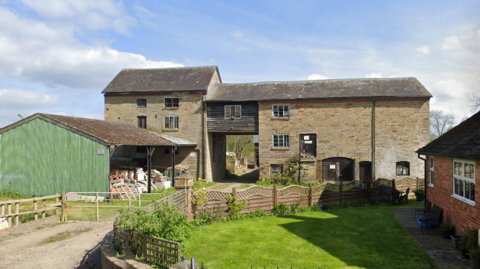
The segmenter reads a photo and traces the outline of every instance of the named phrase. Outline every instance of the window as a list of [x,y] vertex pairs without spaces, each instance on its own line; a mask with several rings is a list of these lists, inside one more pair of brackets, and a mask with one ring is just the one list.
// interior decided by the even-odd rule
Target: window
[[396,175],[401,176],[409,175],[409,162],[397,162],[396,165]]
[[146,129],[147,127],[147,120],[146,116],[140,116],[136,117],[138,118],[138,127],[141,128]]
[[467,202],[470,201],[475,201],[475,166],[474,162],[465,161],[459,160],[454,160],[453,183],[453,192],[454,192],[453,196]]
[[226,105],[225,108],[225,119],[240,119],[241,117],[241,105]]
[[[165,154],[166,154],[170,155],[172,152],[171,147],[166,147],[165,150]],[[176,147],[175,150],[175,155],[178,155],[179,153],[179,147]]]
[[178,108],[179,106],[179,98],[166,98],[164,99],[165,103],[164,104],[166,108]]
[[289,141],[289,135],[279,134],[275,134],[277,135],[273,135],[273,147],[288,147],[290,146]]
[[273,105],[272,107],[273,117],[276,118],[289,118],[289,105]]
[[145,99],[137,99],[137,107],[140,108],[145,108],[147,105],[147,100]]
[[430,157],[430,175],[429,173],[430,181],[430,185],[434,186],[434,158],[432,157]]
[[164,128],[167,129],[179,129],[179,117],[175,115],[167,115],[169,116],[165,116],[165,121]]

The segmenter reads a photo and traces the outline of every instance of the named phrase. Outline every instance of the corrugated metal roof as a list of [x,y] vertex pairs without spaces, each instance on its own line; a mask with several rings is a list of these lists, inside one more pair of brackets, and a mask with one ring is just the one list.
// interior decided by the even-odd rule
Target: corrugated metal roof
[[205,67],[166,68],[148,69],[124,69],[116,76],[102,92],[103,93],[157,92],[171,92],[184,91],[207,90],[210,83],[215,72],[219,72],[217,66],[207,66]]
[[19,121],[0,130],[0,134],[15,128],[20,125],[24,124],[34,119],[39,118],[46,120],[58,126],[61,126],[77,133],[83,134],[102,141],[106,144],[113,145],[126,145],[149,146],[175,146],[175,143],[162,137],[158,134],[123,123],[91,119],[65,116],[41,113],[37,113],[20,121]]
[[273,82],[251,83],[231,84],[217,83],[208,94],[206,100],[208,102],[233,101],[253,101],[286,100],[319,99],[342,98],[383,97],[418,97],[429,98],[433,96],[430,93],[416,78],[373,78],[371,79],[346,79],[324,80],[317,80],[286,82]]
[[160,136],[174,143],[179,146],[195,146],[198,144],[195,142],[193,142],[179,138],[170,136],[164,134],[160,134]]
[[425,146],[418,150],[417,153],[428,155],[443,155],[457,157],[480,159],[480,112],[478,112],[471,117]]

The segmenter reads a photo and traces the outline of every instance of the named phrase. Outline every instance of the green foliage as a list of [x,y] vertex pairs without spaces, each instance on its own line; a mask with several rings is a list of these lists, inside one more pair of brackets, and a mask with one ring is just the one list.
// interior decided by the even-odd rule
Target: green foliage
[[0,196],[5,197],[14,198],[12,199],[17,199],[28,198],[32,196],[27,196],[23,194],[20,192],[14,192],[5,190],[1,190],[0,192]]
[[154,212],[148,213],[142,210],[137,210],[129,208],[127,209],[122,209],[120,214],[116,221],[117,225],[122,229],[126,231],[130,231],[137,230],[143,234],[173,241],[183,244],[191,232],[192,228],[187,220],[186,215],[179,213],[178,208],[174,205],[156,204]]
[[192,221],[191,224],[195,226],[201,226],[208,225],[214,222],[215,218],[215,214],[211,212],[199,212]]
[[274,214],[282,216],[287,214],[288,209],[286,204],[284,203],[279,203],[281,204],[276,204],[273,211],[274,213]]
[[470,258],[480,258],[480,251],[478,246],[476,246],[471,248],[470,247],[469,253],[468,251]]
[[415,195],[421,196],[425,196],[425,190],[421,189],[416,189],[412,191]]
[[196,182],[194,182],[193,189],[193,191],[195,191],[208,187],[212,186],[216,184],[217,183],[213,181],[206,183],[206,180],[204,179],[198,178]]
[[291,203],[290,206],[290,213],[293,214],[294,214],[298,211],[299,207],[299,203]]
[[247,203],[246,200],[243,200],[241,204],[237,201],[237,197],[229,196],[227,197],[227,201],[229,216],[230,219],[233,220],[239,219],[239,217],[241,214],[241,210],[245,207]]
[[[197,198],[194,203],[195,206],[204,206],[208,204],[208,201],[207,190],[205,189],[206,181],[205,179],[198,178],[197,182],[193,183],[195,184],[196,183],[199,190],[195,194]],[[194,184],[194,188],[195,190],[195,186]]]
[[118,255],[119,252],[121,254],[123,251],[122,243],[119,241],[115,241],[113,244],[113,246]]
[[442,230],[447,231],[453,231],[455,227],[454,225],[447,222],[443,222],[441,223],[439,228]]
[[476,229],[470,229],[460,234],[461,238],[459,244],[459,246],[460,250],[467,251],[469,251],[474,247],[478,246],[478,230]]

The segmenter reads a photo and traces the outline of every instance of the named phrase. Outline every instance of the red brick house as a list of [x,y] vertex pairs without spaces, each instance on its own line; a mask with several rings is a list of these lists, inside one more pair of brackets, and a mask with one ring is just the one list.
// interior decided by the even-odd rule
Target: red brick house
[[418,155],[425,155],[425,169],[427,189],[426,190],[426,197],[435,205],[440,206],[443,210],[443,221],[447,221],[455,225],[457,233],[462,232],[470,228],[480,228],[480,208],[476,206],[476,200],[479,193],[476,189],[476,183],[480,181],[480,111],[448,132],[417,151]]

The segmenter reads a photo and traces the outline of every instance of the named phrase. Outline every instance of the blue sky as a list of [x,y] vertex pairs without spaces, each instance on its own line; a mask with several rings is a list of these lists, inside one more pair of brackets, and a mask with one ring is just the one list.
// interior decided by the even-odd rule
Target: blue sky
[[20,119],[19,114],[25,117],[37,112],[42,112],[103,119],[103,97],[101,92],[122,68],[151,68],[177,66],[217,65],[224,83],[246,82],[378,77],[416,77],[433,95],[430,109],[439,109],[455,115],[458,121],[472,114],[468,107],[467,96],[473,94],[480,95],[480,1],[223,1],[166,1],[56,0],[0,0],[0,128]]

